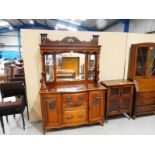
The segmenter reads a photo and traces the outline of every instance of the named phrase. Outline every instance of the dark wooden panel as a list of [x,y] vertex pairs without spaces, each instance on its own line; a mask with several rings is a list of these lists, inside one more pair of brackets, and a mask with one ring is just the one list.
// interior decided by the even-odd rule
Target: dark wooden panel
[[132,106],[132,98],[130,97],[122,97],[120,103],[119,109],[121,113],[126,113],[131,112]]
[[114,99],[108,99],[110,100],[106,103],[108,104],[107,107],[107,114],[110,115],[114,115],[119,113],[119,101],[120,103],[119,98],[114,98],[116,99],[112,98]]
[[136,107],[135,112],[137,113],[135,114],[140,114],[151,113],[155,111],[155,105],[149,105],[145,106],[140,106]]
[[155,97],[153,98],[143,98],[137,101],[136,105],[155,105]]

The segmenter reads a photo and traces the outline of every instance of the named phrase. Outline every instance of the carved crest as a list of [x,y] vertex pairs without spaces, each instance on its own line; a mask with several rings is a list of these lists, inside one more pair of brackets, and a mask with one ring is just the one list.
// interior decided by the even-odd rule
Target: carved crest
[[47,38],[47,34],[41,34],[41,45],[52,46],[68,46],[66,45],[72,46],[72,45],[87,46],[98,45],[98,37],[100,36],[96,35],[93,35],[93,36],[92,40],[88,41],[81,41],[77,38],[72,36],[73,37],[68,36],[59,41],[57,40],[53,41]]
[[74,37],[66,37],[60,41],[60,45],[69,44],[80,44],[81,42],[78,38]]

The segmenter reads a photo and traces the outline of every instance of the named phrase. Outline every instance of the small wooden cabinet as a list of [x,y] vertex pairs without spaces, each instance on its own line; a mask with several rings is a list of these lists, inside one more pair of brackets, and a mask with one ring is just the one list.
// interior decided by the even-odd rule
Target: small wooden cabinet
[[107,89],[106,106],[106,119],[110,116],[126,113],[128,113],[130,118],[132,110],[133,93],[134,87],[134,83],[130,81],[124,80],[109,80],[107,81],[101,81],[101,85],[102,83],[108,90]]
[[135,117],[138,116],[148,114],[153,114],[155,111],[155,43],[141,43],[137,44],[134,44],[131,46],[130,57],[128,75],[128,79],[133,81],[135,85],[134,101],[133,110],[133,118],[137,118]]
[[[106,88],[98,83],[99,79],[99,62],[100,50],[101,46],[98,45],[98,35],[93,35],[92,41],[81,41],[75,37],[66,37],[59,41],[52,41],[47,38],[47,34],[41,34],[41,43],[40,47],[42,62],[42,74],[40,94],[41,101],[42,121],[43,127],[43,131],[45,134],[47,130],[55,128],[59,128],[75,126],[86,124],[99,123],[103,125],[105,118],[104,119],[105,111],[105,96],[104,98]],[[76,59],[76,62],[73,66],[73,63]]]

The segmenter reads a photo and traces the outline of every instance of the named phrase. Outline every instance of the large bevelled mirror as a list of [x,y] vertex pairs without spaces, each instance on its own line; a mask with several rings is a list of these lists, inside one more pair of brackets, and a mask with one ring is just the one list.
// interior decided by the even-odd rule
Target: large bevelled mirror
[[45,54],[44,58],[45,60],[45,66],[46,80],[49,81],[54,81],[54,77],[53,66],[53,55],[51,54]]
[[73,52],[75,51],[69,51],[71,52],[59,53],[61,54],[56,54],[56,80],[59,81],[67,81],[80,80],[84,80],[85,78],[85,54],[81,53]]

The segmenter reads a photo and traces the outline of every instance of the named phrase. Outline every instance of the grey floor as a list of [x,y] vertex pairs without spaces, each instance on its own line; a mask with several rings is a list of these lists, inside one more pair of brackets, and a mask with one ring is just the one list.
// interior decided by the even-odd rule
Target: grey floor
[[[46,134],[49,135],[154,135],[155,133],[155,115],[148,115],[150,116],[145,116],[136,118],[136,120],[129,119],[124,116],[116,117],[118,118],[113,118],[109,119],[107,124],[103,124],[105,125],[103,127],[99,125],[84,126],[72,128],[68,128],[56,130],[52,130]],[[5,116],[4,119],[3,117],[5,127],[6,135],[42,135],[42,126],[41,122],[32,123],[27,120],[26,110],[24,114],[25,116],[26,129],[24,130],[23,131],[22,124],[22,120],[20,115],[16,115],[16,119],[13,118],[13,116],[9,116],[9,124],[7,124]],[[0,135],[3,135],[1,127],[0,128]]]

